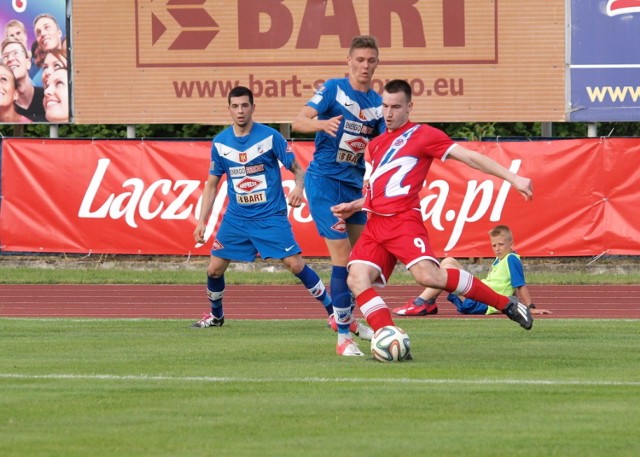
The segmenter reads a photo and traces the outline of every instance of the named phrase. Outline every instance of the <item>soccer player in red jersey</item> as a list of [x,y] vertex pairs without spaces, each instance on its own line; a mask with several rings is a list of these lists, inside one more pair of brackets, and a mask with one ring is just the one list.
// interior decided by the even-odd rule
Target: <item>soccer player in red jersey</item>
[[434,287],[467,297],[494,307],[528,330],[532,327],[533,319],[527,306],[518,302],[517,298],[498,294],[465,270],[441,268],[429,242],[429,236],[422,220],[419,194],[433,160],[454,159],[474,168],[507,181],[528,200],[533,196],[532,181],[528,178],[517,175],[488,157],[459,145],[442,131],[426,124],[417,124],[410,121],[409,116],[413,105],[411,88],[405,80],[388,81],[383,90],[383,110],[387,131],[369,142],[368,150],[372,165],[372,172],[363,198],[333,206],[332,210],[337,217],[346,218],[354,212],[363,209],[370,213],[364,230],[352,251],[349,261],[348,285],[368,323],[374,331],[388,325],[395,325],[388,307],[372,286],[376,284],[385,285],[398,260],[404,263],[417,282],[426,287]]

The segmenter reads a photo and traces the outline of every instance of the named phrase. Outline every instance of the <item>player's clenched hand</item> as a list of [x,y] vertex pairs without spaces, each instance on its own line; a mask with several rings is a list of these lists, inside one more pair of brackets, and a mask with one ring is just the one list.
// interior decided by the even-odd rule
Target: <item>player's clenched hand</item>
[[287,199],[289,205],[293,207],[297,207],[301,206],[303,199],[303,189],[297,186],[289,192]]
[[196,242],[196,243],[200,244],[204,244],[205,240],[204,238],[205,226],[203,223],[198,223],[195,230],[194,231],[193,235]]
[[323,131],[333,137],[336,137],[340,126],[343,115],[339,115],[324,121],[321,121],[324,123],[323,127]]
[[355,213],[357,209],[355,209],[352,201],[347,203],[341,203],[337,205],[331,206],[331,210],[334,216],[340,219],[346,219]]
[[524,196],[525,200],[532,200],[533,196],[533,184],[531,178],[522,177],[517,175],[512,184],[523,196]]
[[334,216],[340,219],[345,219],[349,217],[355,213],[362,210],[365,201],[364,197],[359,199],[348,202],[341,203],[330,208]]

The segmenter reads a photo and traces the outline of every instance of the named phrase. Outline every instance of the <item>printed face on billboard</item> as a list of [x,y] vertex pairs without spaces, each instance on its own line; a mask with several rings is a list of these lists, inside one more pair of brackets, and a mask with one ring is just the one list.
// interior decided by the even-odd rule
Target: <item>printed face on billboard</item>
[[0,124],[51,123],[67,123],[71,121],[71,114],[69,75],[71,58],[68,51],[67,8],[67,0],[12,0],[0,2],[0,63],[10,69],[15,79],[15,95],[13,104],[4,104],[0,109]]

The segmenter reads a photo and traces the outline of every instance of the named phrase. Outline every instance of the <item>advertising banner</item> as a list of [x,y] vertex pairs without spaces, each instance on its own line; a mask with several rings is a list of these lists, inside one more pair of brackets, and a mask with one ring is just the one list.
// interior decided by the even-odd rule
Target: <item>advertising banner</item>
[[[47,252],[139,254],[208,255],[217,225],[225,210],[226,186],[221,186],[206,232],[207,242],[204,246],[196,245],[192,235],[200,210],[200,199],[209,168],[210,143],[206,141],[121,141],[6,139],[2,142],[2,199],[0,229],[0,247],[5,252]],[[640,141],[636,139],[604,138],[600,139],[517,142],[477,142],[464,144],[506,165],[513,171],[534,179],[534,200],[527,202],[505,182],[480,173],[452,160],[433,164],[421,201],[423,217],[436,253],[441,256],[472,257],[492,257],[487,243],[488,231],[499,223],[509,225],[516,235],[518,253],[527,256],[573,256],[611,254],[640,255],[640,213],[636,210],[640,195]],[[328,256],[325,244],[317,233],[305,202],[300,208],[289,208],[289,218],[305,256]],[[306,167],[313,156],[313,142],[294,142],[292,146],[301,164]],[[283,169],[283,187],[286,194],[294,187],[293,174]]]
[[7,80],[7,86],[0,100],[0,123],[9,124],[44,123],[62,124],[70,122],[70,62],[67,23],[67,0],[5,0],[0,3],[1,62],[0,76],[14,76]]
[[421,122],[485,122],[565,121],[565,0],[522,2],[498,0],[397,1],[345,0],[112,0],[108,1],[78,0],[72,1],[74,70],[74,121],[81,124],[137,124],[188,123],[221,125],[227,123],[226,98],[230,88],[241,84],[253,90],[263,123],[290,123],[321,83],[330,78],[344,77],[348,70],[346,59],[352,37],[367,33],[376,36],[380,50],[380,64],[374,76],[374,90],[381,91],[386,80],[400,78],[410,81],[416,101],[411,119]]
[[640,0],[571,0],[570,114],[568,120],[593,122],[600,121],[640,121]]

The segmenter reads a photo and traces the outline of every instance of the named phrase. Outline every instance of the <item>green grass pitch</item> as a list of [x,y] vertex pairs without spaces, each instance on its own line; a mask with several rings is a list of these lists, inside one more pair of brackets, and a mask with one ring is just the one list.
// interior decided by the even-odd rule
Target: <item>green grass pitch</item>
[[[192,329],[186,320],[62,319],[0,319],[0,456],[343,456],[580,456],[640,456],[640,320],[538,320],[529,333],[505,319],[407,319],[397,321],[411,336],[413,361],[393,364],[376,363],[371,357],[347,358],[335,355],[336,335],[326,328],[325,320],[229,320],[222,328]],[[368,342],[360,341],[359,346],[368,352]]]

